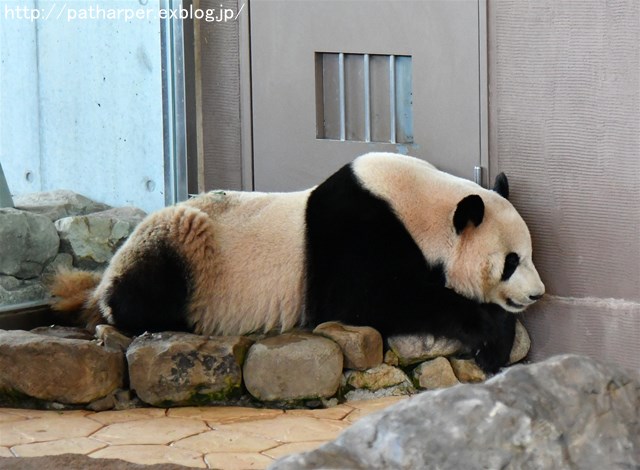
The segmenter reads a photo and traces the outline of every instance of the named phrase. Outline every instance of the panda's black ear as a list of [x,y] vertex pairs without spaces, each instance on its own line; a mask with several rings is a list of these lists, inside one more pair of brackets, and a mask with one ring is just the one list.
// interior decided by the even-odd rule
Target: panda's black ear
[[499,194],[506,199],[510,198],[509,197],[509,185],[508,180],[505,174],[501,172],[501,173],[496,176],[494,185],[493,190]]
[[453,223],[457,234],[459,235],[467,226],[469,222],[473,223],[476,227],[483,221],[485,207],[482,198],[478,195],[469,195],[460,201],[457,206],[453,219]]

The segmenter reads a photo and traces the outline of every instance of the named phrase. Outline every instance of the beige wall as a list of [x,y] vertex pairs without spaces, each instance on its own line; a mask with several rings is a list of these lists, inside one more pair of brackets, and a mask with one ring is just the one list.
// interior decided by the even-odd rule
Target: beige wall
[[640,368],[640,3],[636,0],[607,1],[601,0],[489,0],[490,156],[493,173],[504,170],[510,178],[514,203],[530,226],[534,242],[534,259],[547,286],[548,298],[524,316],[533,338],[532,357],[536,359],[563,352],[582,353]]
[[[534,241],[535,259],[550,295],[524,316],[533,340],[532,359],[538,359],[562,352],[580,353],[640,368],[640,1],[634,0],[488,0],[490,103],[490,172],[506,171],[512,183],[512,200],[529,223]],[[201,82],[204,170],[206,188],[239,188],[242,180],[242,150],[238,26],[214,24],[205,25],[199,33],[202,61]],[[200,0],[201,6],[237,8],[237,0],[218,2]]]
[[[241,153],[243,140],[241,117],[240,44],[239,35],[241,21],[215,22],[196,21],[194,25],[195,47],[197,127],[199,131],[198,154],[199,162],[198,185],[199,191],[215,189],[243,189]],[[194,0],[194,7],[202,9],[214,9],[217,15],[220,9],[230,9],[237,13],[243,2],[236,0]]]

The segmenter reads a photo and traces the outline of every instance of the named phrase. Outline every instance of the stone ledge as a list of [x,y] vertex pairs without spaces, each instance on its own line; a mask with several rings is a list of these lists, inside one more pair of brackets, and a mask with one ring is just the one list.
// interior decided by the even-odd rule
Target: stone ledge
[[[414,344],[407,347],[412,359],[402,356],[401,350],[392,353],[400,366],[380,362],[383,355],[383,345],[378,332],[370,328],[357,328],[331,323],[316,328],[323,333],[295,332],[255,337],[208,337],[185,333],[163,332],[129,338],[111,326],[103,325],[96,329],[96,339],[84,329],[54,326],[27,331],[15,330],[0,330],[0,406],[103,410],[145,406],[236,405],[294,408],[333,406],[341,401],[413,394],[418,390],[444,388],[463,382],[477,382],[485,378],[472,360],[455,358],[460,350],[450,349],[448,356],[434,354],[428,347],[439,348],[442,343],[429,337],[413,336]],[[528,348],[528,336],[521,327],[513,348],[521,353]],[[435,358],[415,363],[416,350],[422,356]],[[348,358],[358,358],[360,367],[351,368]],[[372,366],[360,371],[362,360],[369,361]],[[337,342],[327,337],[327,330],[337,335]]]

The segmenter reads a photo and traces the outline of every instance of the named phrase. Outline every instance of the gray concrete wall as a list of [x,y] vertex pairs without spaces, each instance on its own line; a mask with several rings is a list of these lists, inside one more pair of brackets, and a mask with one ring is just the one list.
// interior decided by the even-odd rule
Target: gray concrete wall
[[534,244],[534,259],[551,295],[524,316],[533,340],[532,357],[536,359],[563,352],[576,352],[640,368],[640,180],[640,2],[633,0],[489,0],[490,154],[492,172],[505,171],[510,178],[514,203],[530,226]]
[[[111,205],[135,205],[149,211],[164,207],[164,184],[161,55],[159,1],[140,2],[136,0],[56,2],[52,0],[2,2],[0,11],[0,159],[12,193],[17,194],[66,188]],[[126,20],[124,10],[144,16]],[[123,13],[109,20],[106,12]],[[31,13],[38,11],[41,18],[35,20]]]

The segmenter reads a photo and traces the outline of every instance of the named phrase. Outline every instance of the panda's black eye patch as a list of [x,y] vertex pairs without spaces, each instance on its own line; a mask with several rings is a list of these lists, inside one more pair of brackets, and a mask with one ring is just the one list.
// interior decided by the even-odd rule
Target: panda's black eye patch
[[506,255],[505,260],[501,281],[505,281],[509,279],[515,271],[519,264],[520,260],[517,254],[512,252]]

